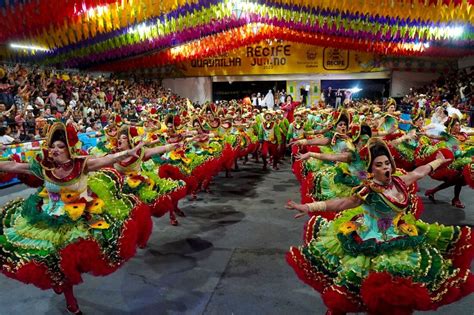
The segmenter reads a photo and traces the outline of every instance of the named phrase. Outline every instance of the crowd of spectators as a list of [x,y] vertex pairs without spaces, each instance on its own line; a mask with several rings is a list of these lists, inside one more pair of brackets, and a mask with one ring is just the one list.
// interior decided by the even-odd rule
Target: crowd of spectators
[[436,106],[451,106],[458,109],[469,117],[469,123],[472,128],[474,125],[474,69],[473,67],[450,72],[446,74],[442,74],[439,78],[424,86],[419,88],[413,89],[407,96],[403,98],[401,102],[404,107],[409,109],[414,108],[424,107],[428,115]]
[[137,123],[140,119],[140,115],[145,115],[144,108],[147,103],[153,102],[165,107],[183,104],[186,100],[161,87],[157,82],[146,82],[138,80],[120,80],[80,73],[58,73],[52,69],[32,68],[17,65],[13,67],[0,66],[0,144],[9,144],[13,142],[29,141],[44,137],[45,125],[50,121],[61,120],[65,122],[74,121],[81,132],[90,132],[99,130],[107,124],[113,113],[119,114],[124,122]]
[[[43,138],[47,121],[61,120],[65,122],[74,121],[81,132],[90,132],[97,131],[107,125],[113,114],[119,114],[124,122],[136,123],[141,120],[140,116],[147,113],[143,110],[146,104],[155,103],[162,110],[184,105],[189,101],[165,89],[157,81],[121,80],[83,73],[60,73],[52,69],[44,69],[37,67],[27,67],[19,65],[8,67],[4,65],[0,67],[0,145]],[[448,103],[471,116],[470,125],[474,125],[474,102],[473,98],[474,78],[469,68],[442,76],[437,80],[423,87],[412,90],[401,102],[402,106],[410,107],[424,107],[428,113],[437,106]],[[276,92],[275,99],[277,104],[284,101],[284,94]]]

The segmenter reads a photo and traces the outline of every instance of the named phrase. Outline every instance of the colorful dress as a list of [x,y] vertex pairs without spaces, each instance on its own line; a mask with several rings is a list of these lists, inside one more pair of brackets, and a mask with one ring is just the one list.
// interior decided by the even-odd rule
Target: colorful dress
[[[405,169],[407,171],[411,171],[417,167],[417,165],[423,165],[427,163],[424,161],[424,156],[430,156],[434,152],[439,149],[436,143],[435,145],[431,139],[424,135],[420,135],[414,139],[408,139],[404,141],[394,144],[389,142],[389,147],[398,167]],[[409,131],[414,130],[419,133],[425,132],[423,131],[425,130],[414,127],[409,129]],[[419,160],[423,160],[421,163],[417,163],[417,159]]]
[[332,222],[320,216],[313,216],[308,223],[305,235],[305,245],[298,247],[292,247],[287,255],[287,260],[301,279],[321,293],[324,301],[328,308],[336,313],[355,312],[367,312],[377,314],[409,314],[414,310],[429,310],[454,301],[474,291],[474,277],[469,270],[474,253],[474,236],[470,228],[426,223],[416,219],[410,214],[418,201],[414,193],[405,184],[401,178],[393,176],[393,183],[401,194],[402,200],[396,200],[385,193],[385,188],[371,181],[366,181],[353,192],[364,203],[359,207],[341,212]]
[[383,121],[381,125],[378,126],[378,132],[384,133],[385,134],[384,139],[387,141],[398,138],[399,137],[403,135],[399,128],[399,122],[397,117],[387,113],[382,117]]
[[124,184],[123,191],[137,196],[143,202],[150,205],[152,214],[156,216],[161,216],[170,211],[170,217],[174,218],[173,210],[176,209],[179,200],[185,197],[187,189],[185,181],[162,178],[158,175],[158,168],[152,160],[144,161],[143,158],[145,150],[141,149],[139,158],[133,157],[127,161],[122,161],[114,164],[114,168],[118,170],[124,177]]
[[218,130],[219,137],[222,139],[223,148],[222,153],[220,159],[221,169],[225,170],[227,175],[234,166],[239,152],[238,133],[236,129],[232,127],[231,123],[224,124],[223,122]]
[[258,135],[259,141],[262,144],[261,149],[261,153],[265,168],[267,164],[267,157],[270,156],[273,160],[273,167],[276,168],[278,163],[279,157],[279,149],[278,144],[282,141],[279,125],[273,121],[264,120],[260,123],[258,131]]
[[[366,162],[362,160],[360,155],[350,138],[344,135],[335,133],[331,141],[330,145],[322,147],[321,152],[328,154],[350,153],[351,157],[350,162],[343,162],[325,161],[311,158],[304,162],[302,169],[304,177],[301,181],[301,196],[304,203],[316,201],[322,201],[340,197],[345,197],[350,196],[352,188],[358,186],[367,175],[366,168]],[[336,212],[322,212],[317,213],[329,219],[334,218]]]
[[302,121],[298,123],[294,122],[289,125],[288,130],[286,133],[286,140],[289,144],[295,141],[300,140],[305,138],[305,131],[308,130],[308,124]]
[[81,273],[90,273],[97,276],[110,274],[135,254],[136,248],[145,246],[152,229],[152,224],[149,208],[131,195],[122,194],[121,176],[114,169],[107,169],[89,174],[85,174],[86,157],[73,158],[73,166],[71,174],[61,179],[56,177],[51,169],[38,157],[29,164],[33,174],[44,181],[44,186],[25,200],[13,200],[1,209],[0,217],[2,224],[0,230],[0,260],[3,273],[10,277],[26,283],[30,283],[42,289],[59,289],[65,286],[71,286],[82,282]]
[[[217,169],[218,172],[219,160],[216,158],[219,157],[222,150],[222,145],[217,141],[209,141],[206,133],[199,129],[198,134],[202,139],[202,141],[196,141],[185,148],[171,151],[159,156],[152,157],[153,161],[159,165],[159,171],[160,177],[184,180],[188,187],[188,193],[194,196],[201,188],[206,189]],[[167,139],[167,143],[173,143],[180,142],[183,138],[178,134],[170,134]]]
[[115,126],[109,126],[105,128],[105,129],[101,131],[101,135],[98,139],[97,146],[93,147],[88,150],[90,155],[98,157],[106,155],[111,153],[117,145],[117,136]]
[[245,120],[239,119],[234,119],[235,132],[237,136],[238,147],[239,147],[238,157],[247,157],[248,154],[255,152],[258,146],[258,139],[254,132],[253,128],[247,127]]
[[441,168],[432,174],[429,175],[434,179],[446,181],[453,178],[458,177],[464,178],[465,182],[472,188],[474,188],[474,162],[473,158],[474,154],[474,146],[468,142],[469,136],[463,132],[456,135],[443,132],[440,134],[445,138],[438,143],[437,147],[441,148],[445,151],[448,150],[453,154],[448,156],[454,160],[446,167]]

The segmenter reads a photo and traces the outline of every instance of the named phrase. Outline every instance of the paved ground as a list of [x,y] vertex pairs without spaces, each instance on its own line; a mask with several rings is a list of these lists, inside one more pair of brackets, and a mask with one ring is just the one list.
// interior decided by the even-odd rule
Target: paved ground
[[[318,294],[298,280],[292,270],[285,262],[284,255],[290,245],[297,245],[301,243],[303,220],[294,220],[292,216],[283,206],[288,198],[298,199],[298,185],[287,165],[278,171],[262,172],[258,164],[251,163],[235,174],[232,181],[219,176],[215,181],[213,194],[201,194],[197,201],[183,201],[182,208],[189,216],[180,220],[181,226],[171,227],[165,218],[155,219],[154,231],[149,245],[117,272],[105,278],[85,276],[85,283],[76,288],[76,295],[85,314],[315,314],[325,314],[325,308]],[[0,276],[0,314],[64,314],[64,299],[49,291],[44,291]],[[440,201],[435,205],[426,200],[425,220],[431,222],[437,221],[447,224],[463,224],[474,225],[474,192],[465,188],[461,199],[469,206],[464,210],[454,209],[448,204],[452,197],[452,190],[443,191],[437,195]],[[462,301],[428,314],[446,314],[473,315],[474,295]],[[0,190],[0,205],[14,197],[27,195],[29,191],[22,185]],[[420,182],[422,192],[436,183],[430,180]]]

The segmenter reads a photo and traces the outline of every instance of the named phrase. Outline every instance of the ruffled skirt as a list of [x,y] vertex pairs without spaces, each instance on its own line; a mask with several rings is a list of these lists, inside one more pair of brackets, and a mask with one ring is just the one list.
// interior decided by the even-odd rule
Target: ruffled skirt
[[381,243],[372,240],[362,241],[355,230],[348,233],[346,229],[351,226],[351,219],[363,212],[361,208],[344,211],[331,221],[319,216],[312,217],[307,224],[304,236],[305,245],[298,247],[292,247],[287,255],[287,261],[294,269],[300,279],[322,294],[323,299],[328,308],[336,312],[366,312],[379,314],[409,314],[414,310],[433,310],[442,305],[451,303],[474,291],[474,277],[469,270],[474,253],[474,235],[469,227],[451,227],[435,224],[428,224],[415,219],[410,215],[405,215],[404,219],[413,222],[419,232],[417,236],[405,236]]

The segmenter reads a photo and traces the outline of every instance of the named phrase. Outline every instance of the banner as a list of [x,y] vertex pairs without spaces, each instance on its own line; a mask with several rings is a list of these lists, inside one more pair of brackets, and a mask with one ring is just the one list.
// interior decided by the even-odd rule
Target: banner
[[[4,149],[1,153],[1,157],[7,158],[14,155],[19,155],[21,162],[27,162],[33,157],[41,151],[41,147],[43,143],[43,140],[39,140],[37,141],[27,142],[15,144],[5,145]],[[96,136],[96,132],[92,132],[88,133],[79,133],[78,137],[81,143],[81,148],[85,151],[87,151],[91,148],[96,146],[99,139]]]
[[321,74],[367,72],[383,71],[387,69],[383,68],[381,56],[369,53],[308,45],[300,43],[271,41],[263,41],[258,44],[245,46],[227,53],[218,56],[207,58],[200,58],[178,64],[167,69],[175,75],[180,76],[213,76],[236,75],[255,75],[316,73]]
[[41,149],[41,145],[43,141],[34,141],[32,142],[27,142],[16,144],[6,145],[1,155],[6,158],[14,155],[18,155],[23,163],[28,161],[39,153]]

